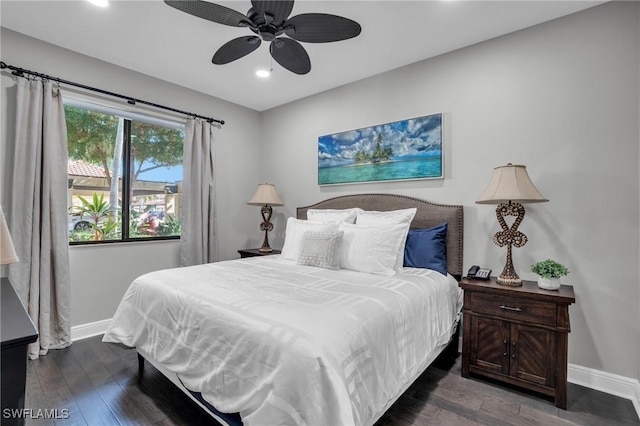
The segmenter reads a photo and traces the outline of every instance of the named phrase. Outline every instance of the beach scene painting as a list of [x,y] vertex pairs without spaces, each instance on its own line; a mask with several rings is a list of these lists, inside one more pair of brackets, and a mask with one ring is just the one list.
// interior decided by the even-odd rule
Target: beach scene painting
[[443,178],[442,137],[442,113],[425,116],[322,136],[318,137],[318,185],[326,185],[383,181]]

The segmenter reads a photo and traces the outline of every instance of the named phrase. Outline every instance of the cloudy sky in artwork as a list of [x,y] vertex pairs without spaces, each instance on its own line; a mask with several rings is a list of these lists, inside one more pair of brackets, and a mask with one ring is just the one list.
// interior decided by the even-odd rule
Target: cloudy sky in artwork
[[421,117],[323,136],[318,139],[319,167],[330,167],[352,164],[357,151],[372,153],[375,148],[377,135],[382,134],[382,148],[390,147],[393,151],[393,160],[411,159],[441,155],[442,145],[441,125],[442,121],[442,114],[436,114],[428,116]]

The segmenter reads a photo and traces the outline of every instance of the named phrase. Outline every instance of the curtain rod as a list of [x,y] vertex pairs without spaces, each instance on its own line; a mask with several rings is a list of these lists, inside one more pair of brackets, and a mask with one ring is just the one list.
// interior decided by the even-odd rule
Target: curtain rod
[[110,96],[126,100],[129,104],[134,105],[138,103],[178,113],[185,115],[203,119],[209,122],[215,122],[224,125],[226,121],[204,116],[190,112],[184,111],[158,104],[138,99],[108,91],[55,77],[14,66],[9,65],[2,61],[0,61],[0,69],[8,69],[12,71],[12,74],[23,78],[25,74],[31,75],[45,79],[54,81],[65,84],[96,92]]

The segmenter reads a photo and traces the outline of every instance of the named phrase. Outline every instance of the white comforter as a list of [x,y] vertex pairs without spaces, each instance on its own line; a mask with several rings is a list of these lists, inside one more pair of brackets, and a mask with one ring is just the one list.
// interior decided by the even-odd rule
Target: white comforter
[[370,425],[388,404],[432,360],[426,358],[449,340],[460,308],[460,291],[454,279],[426,269],[407,269],[392,278],[343,270],[335,271],[297,265],[278,256],[267,256],[152,272],[136,279],[126,293],[103,340],[140,348],[170,371],[176,373],[187,388],[201,393],[205,399],[222,412],[239,412],[245,425]]

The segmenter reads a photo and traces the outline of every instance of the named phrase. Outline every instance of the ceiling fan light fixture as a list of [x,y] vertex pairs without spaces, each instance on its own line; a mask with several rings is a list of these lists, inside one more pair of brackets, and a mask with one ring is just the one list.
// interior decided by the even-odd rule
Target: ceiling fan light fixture
[[109,1],[107,0],[86,0],[90,3],[96,6],[104,8],[108,7],[109,3]]
[[255,74],[256,74],[257,77],[262,78],[268,78],[271,74],[271,70],[263,69],[258,69]]

